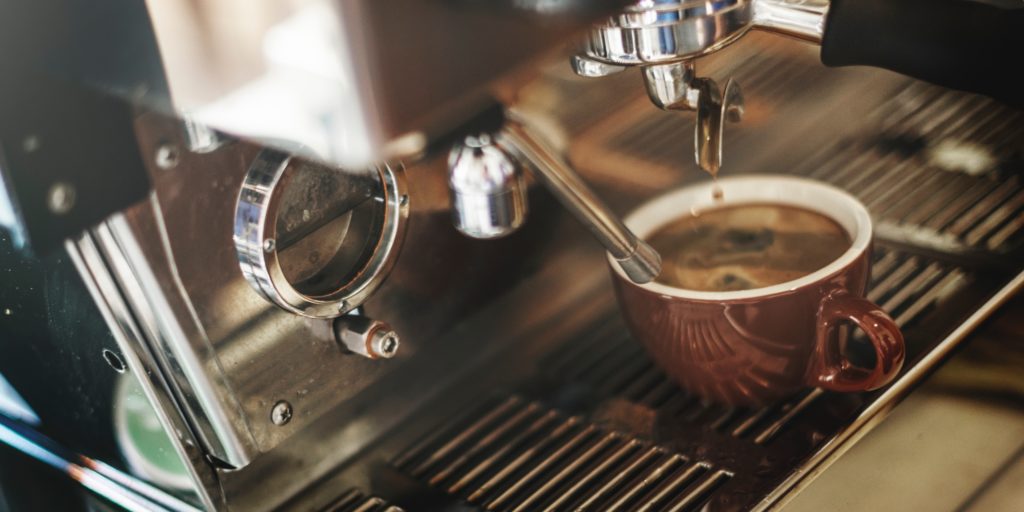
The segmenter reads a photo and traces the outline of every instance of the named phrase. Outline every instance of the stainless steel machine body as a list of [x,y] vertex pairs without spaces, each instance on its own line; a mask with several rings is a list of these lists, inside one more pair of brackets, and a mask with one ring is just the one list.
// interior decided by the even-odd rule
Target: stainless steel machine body
[[[618,2],[351,2],[311,0],[262,4],[149,2],[174,108],[161,108],[140,92],[133,103],[132,127],[149,194],[67,241],[60,256],[26,256],[9,233],[0,231],[5,280],[0,290],[0,406],[0,440],[77,477],[92,492],[128,509],[321,510],[569,509],[724,510],[769,509],[784,503],[885,415],[980,322],[1024,284],[1024,196],[1020,155],[1024,126],[1020,113],[984,98],[935,88],[877,70],[825,70],[815,60],[812,45],[745,32],[758,27],[814,42],[820,40],[828,4],[814,1]],[[659,258],[616,217],[661,189],[700,179],[721,164],[724,145],[730,148],[725,172],[790,172],[832,182],[860,196],[879,222],[872,297],[895,315],[910,343],[908,366],[894,384],[873,393],[838,395],[814,390],[762,409],[741,410],[698,401],[667,380],[626,334],[615,310],[602,248],[628,264],[637,282],[656,277]],[[496,97],[515,106],[498,124],[472,119]],[[73,187],[48,196],[52,215],[74,214]],[[31,154],[47,146],[22,141],[1,150]],[[559,43],[583,42],[570,67]],[[614,73],[638,65],[641,77]],[[725,121],[742,115],[743,122],[725,131]]]

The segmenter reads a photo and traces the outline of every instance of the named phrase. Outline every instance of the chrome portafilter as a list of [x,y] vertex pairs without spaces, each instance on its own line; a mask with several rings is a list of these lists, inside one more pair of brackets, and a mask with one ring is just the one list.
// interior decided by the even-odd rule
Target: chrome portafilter
[[829,0],[726,0],[715,2],[688,0],[643,0],[633,2],[620,13],[592,29],[580,53],[572,58],[572,67],[579,76],[600,77],[640,66],[647,93],[654,104],[664,110],[696,111],[695,158],[701,168],[714,175],[721,163],[724,120],[738,121],[743,115],[743,98],[738,84],[730,79],[723,90],[711,79],[697,76],[694,60],[725,47],[753,28],[769,30],[814,42],[821,42]]

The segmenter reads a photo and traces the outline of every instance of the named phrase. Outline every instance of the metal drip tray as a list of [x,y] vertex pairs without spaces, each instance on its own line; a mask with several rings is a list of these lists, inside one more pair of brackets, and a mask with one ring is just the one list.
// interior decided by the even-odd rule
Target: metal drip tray
[[632,433],[589,422],[581,415],[568,415],[541,403],[513,395],[508,398],[488,401],[474,414],[450,427],[444,434],[402,454],[394,463],[400,469],[484,509],[517,511],[578,509],[613,510],[687,510],[704,501],[733,476],[732,472],[716,467],[711,463],[681,454],[670,446],[655,444]]
[[[876,241],[869,297],[896,318],[907,340],[908,362],[895,383],[872,393],[842,394],[811,389],[762,409],[735,408],[702,401],[677,388],[628,334],[611,301],[607,285],[589,298],[601,306],[563,305],[549,316],[571,317],[579,310],[596,307],[572,332],[516,335],[510,349],[477,359],[457,383],[440,392],[330,482],[357,482],[407,508],[418,510],[764,510],[782,505],[875,425],[997,307],[1024,284],[1024,114],[979,97],[947,91],[884,74],[844,75],[816,66],[801,48],[772,43],[768,58],[751,45],[730,57],[731,68],[709,59],[708,69],[750,78],[765,87],[747,87],[750,124],[727,132],[727,169],[782,170],[834,183],[864,200],[876,220]],[[705,176],[688,161],[686,136],[692,129],[692,118],[651,112],[645,97],[625,95],[624,79],[616,78],[600,93],[570,81],[544,87],[614,107],[604,118],[576,106],[555,111],[575,140],[571,153],[587,175],[623,196],[648,197],[657,190]],[[771,121],[758,122],[759,107],[797,104],[762,117],[805,130],[783,135]],[[781,65],[788,85],[773,87]],[[868,88],[879,92],[871,99],[858,94]],[[827,94],[807,85],[825,82]],[[852,126],[833,124],[837,114]],[[532,308],[556,307],[533,300]],[[490,330],[501,336],[505,321]]]
[[[536,376],[514,392],[500,393],[472,406],[470,415],[426,429],[433,433],[393,458],[392,465],[411,477],[485,510],[701,510],[744,510],[771,503],[764,500],[784,486],[829,445],[863,413],[880,404],[885,391],[851,395],[812,390],[762,409],[745,409],[704,402],[679,389],[628,336],[617,316],[560,347],[540,363]],[[968,305],[967,289],[976,291],[987,282],[981,272],[882,246],[876,252],[871,297],[892,313],[907,334],[911,375],[941,340],[931,333],[952,330],[963,314],[979,304]]]

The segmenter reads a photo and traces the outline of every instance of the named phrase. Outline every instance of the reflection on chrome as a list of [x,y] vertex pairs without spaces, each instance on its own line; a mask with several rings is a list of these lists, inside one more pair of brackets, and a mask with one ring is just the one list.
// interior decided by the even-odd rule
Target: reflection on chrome
[[114,405],[114,422],[117,441],[129,469],[135,476],[169,489],[178,490],[188,490],[193,488],[191,479],[184,463],[176,451],[172,441],[162,426],[155,410],[144,394],[140,385],[134,375],[125,373],[120,376],[115,388]]
[[0,413],[12,418],[31,425],[38,425],[40,421],[39,417],[3,376],[4,375],[0,374]]

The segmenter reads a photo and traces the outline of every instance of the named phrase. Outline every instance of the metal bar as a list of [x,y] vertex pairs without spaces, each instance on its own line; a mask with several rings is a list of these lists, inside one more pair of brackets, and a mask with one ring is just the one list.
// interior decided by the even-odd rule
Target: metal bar
[[970,229],[975,226],[992,213],[1015,191],[1009,187],[1001,186],[995,188],[993,192],[987,195],[980,201],[976,203],[970,208],[951,225],[946,229],[951,233],[961,238]]
[[555,500],[543,509],[547,512],[552,512],[558,510],[580,490],[630,453],[642,445],[641,441],[634,439],[630,439],[609,454],[605,455],[596,466],[590,468],[585,472],[580,475],[578,479]]
[[1001,229],[990,235],[986,241],[986,247],[990,250],[999,250],[1015,234],[1019,235],[1022,228],[1024,228],[1024,209],[1015,213],[1011,221],[1003,225]]
[[675,477],[665,482],[656,489],[652,496],[643,501],[642,505],[638,504],[637,512],[646,512],[654,509],[654,507],[671,495],[678,493],[688,486],[702,474],[710,470],[706,464],[698,463],[677,474]]
[[[528,439],[544,429],[560,415],[557,411],[551,410],[532,422],[525,430],[506,442],[499,448],[489,453],[487,457],[467,471],[447,488],[448,492],[454,494],[460,491],[504,457],[518,448]],[[502,471],[511,471],[517,467],[507,463]]]
[[945,275],[943,279],[936,284],[925,294],[919,298],[901,314],[894,319],[900,327],[909,325],[927,306],[947,296],[964,284],[964,275],[960,270],[955,270]]
[[757,444],[762,445],[766,444],[772,440],[776,435],[798,415],[818,399],[826,393],[819,388],[815,388],[798,402],[781,417],[766,428],[754,439]]
[[769,494],[754,508],[754,512],[781,508],[793,498],[795,494],[826,469],[875,426],[904,398],[911,392],[917,382],[924,378],[932,369],[946,358],[949,354],[967,335],[992,314],[996,309],[1024,287],[1024,273],[1020,273],[991,297],[969,317],[888,387],[855,418],[813,454],[802,466],[799,471],[795,471]]
[[882,280],[891,271],[895,268],[899,258],[898,252],[886,250],[884,252],[884,256],[872,265],[872,274],[871,278],[872,282],[872,287],[874,287],[876,283]]
[[[484,505],[489,509],[499,508],[510,498],[554,464],[597,431],[597,427],[593,425],[587,425],[584,429],[577,433],[566,442],[561,444],[558,449],[533,466],[531,470],[519,478],[510,486]],[[472,502],[480,499],[485,491],[486,484],[478,491],[467,498]]]
[[599,487],[589,494],[583,502],[573,507],[578,510],[585,510],[598,503],[609,493],[628,478],[635,472],[640,470],[650,461],[657,456],[665,453],[663,449],[657,446],[653,446],[642,452],[635,455],[625,467],[620,469],[609,475],[610,477]]
[[685,463],[685,458],[677,454],[673,454],[665,458],[665,460],[651,468],[644,474],[632,485],[622,491],[614,502],[608,505],[605,509],[609,512],[620,510],[639,494],[658,481],[676,466]]
[[466,499],[471,502],[477,502],[487,493],[500,484],[510,475],[516,471],[532,458],[545,450],[580,423],[581,419],[577,415],[566,419],[537,443],[520,450],[519,455],[505,465],[490,478],[478,486]]
[[939,208],[933,217],[924,219],[922,226],[931,227],[938,231],[945,231],[959,218],[976,205],[985,197],[992,193],[992,191],[999,187],[999,183],[987,181],[982,181],[972,186],[961,195],[945,206]]
[[737,426],[732,430],[731,435],[738,438],[743,437],[748,431],[759,423],[770,414],[770,413],[775,407],[769,406],[758,410]]
[[486,415],[482,417],[431,454],[427,459],[411,470],[412,474],[418,476],[427,471],[430,467],[446,457],[470,438],[474,436],[499,418],[514,407],[521,405],[522,400],[516,396],[511,396]]
[[[547,480],[539,487],[523,499],[512,511],[517,512],[535,510],[532,506],[547,494],[550,490],[559,485],[568,477],[587,464],[612,443],[617,442],[623,437],[620,433],[610,432],[598,438],[581,454]],[[498,506],[497,498],[489,507],[493,508]],[[503,494],[502,499],[507,499]]]
[[527,161],[560,202],[580,221],[584,224],[620,265],[625,274],[632,280],[639,283],[649,282],[659,274],[661,266],[660,257],[653,249],[628,229],[622,222],[597,196],[560,156],[520,123],[509,120],[499,136],[499,141],[507,144]]
[[718,487],[725,483],[733,475],[726,470],[717,470],[696,488],[682,498],[671,506],[666,508],[666,512],[677,512],[688,509],[698,504],[706,498]]
[[996,229],[1014,213],[1020,210],[1024,205],[1024,190],[1021,190],[1014,196],[988,215],[985,219],[974,227],[966,236],[966,242],[971,245],[976,245],[984,239],[984,237]]
[[350,512],[371,512],[377,509],[385,503],[381,498],[371,497]]
[[916,276],[908,282],[902,286],[881,305],[882,309],[888,312],[893,313],[898,310],[899,306],[915,294],[920,292],[925,289],[927,283],[940,274],[941,268],[938,263],[933,263],[920,270]]
[[467,450],[452,461],[444,465],[438,470],[433,475],[429,480],[430,484],[437,485],[452,475],[459,469],[470,461],[473,457],[494,444],[502,437],[525,421],[540,410],[540,406],[532,402],[525,407],[503,421],[495,428],[470,446]]
[[886,295],[896,290],[898,285],[907,279],[913,272],[919,268],[918,257],[911,257],[906,260],[896,269],[883,280],[871,288],[866,297],[873,302],[879,303]]
[[357,489],[350,489],[329,505],[321,512],[340,512],[353,505],[362,497],[362,493]]
[[[14,449],[61,472],[91,491],[130,511],[146,512],[151,511],[192,511],[199,512],[199,509],[150,485],[123,474],[117,479],[113,479],[92,468],[98,463],[84,456],[70,452],[49,439],[0,415],[0,441]],[[129,487],[116,480],[133,480],[133,485]],[[107,466],[105,471],[117,471]]]
[[479,404],[474,407],[467,407],[467,411],[460,415],[453,421],[447,421],[431,430],[424,436],[410,447],[399,454],[391,461],[391,464],[399,468],[403,468],[408,465],[411,461],[421,456],[430,446],[439,442],[453,432],[460,432],[465,431],[461,427],[470,422],[472,418],[477,418],[485,409],[485,404]]

